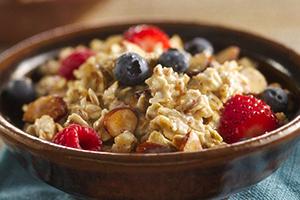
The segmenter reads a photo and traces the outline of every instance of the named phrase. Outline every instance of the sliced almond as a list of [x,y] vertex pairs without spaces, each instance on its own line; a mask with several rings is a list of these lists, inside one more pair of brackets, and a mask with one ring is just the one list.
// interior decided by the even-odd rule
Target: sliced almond
[[182,136],[178,137],[178,136],[173,138],[173,142],[175,146],[176,146],[179,151],[190,152],[198,151],[202,149],[202,146],[200,140],[198,136],[195,132],[192,131],[188,133],[183,137]]
[[38,99],[31,103],[27,105],[26,110],[23,116],[24,121],[33,123],[34,121],[44,115],[47,115],[51,117],[56,121],[60,119],[67,114],[67,106],[63,99],[61,97],[57,96],[53,96],[49,95],[51,96],[46,96],[38,98]]
[[241,73],[246,77],[247,77],[250,89],[249,93],[258,94],[265,90],[267,86],[267,82],[263,74],[256,69],[251,67],[246,67],[242,69]]
[[183,149],[184,152],[192,152],[202,150],[202,146],[198,136],[195,132],[194,133],[193,131],[188,134],[188,138],[185,145]]
[[188,135],[189,134],[183,135],[178,134],[174,136],[172,142],[175,147],[180,151],[182,151],[185,145],[187,140],[188,140]]
[[239,56],[240,52],[240,48],[236,46],[231,46],[227,48],[218,53],[215,58],[216,58],[217,61],[222,64],[223,63],[226,61],[236,60]]
[[144,143],[139,144],[136,149],[136,152],[139,153],[161,153],[172,152],[173,150],[173,149],[167,146],[165,146],[158,144],[148,142],[144,142]]
[[107,113],[104,117],[103,123],[104,127],[111,136],[115,137],[119,135],[126,130],[132,132],[130,133],[134,133],[138,123],[138,119],[134,111],[127,107],[120,107],[114,109]]

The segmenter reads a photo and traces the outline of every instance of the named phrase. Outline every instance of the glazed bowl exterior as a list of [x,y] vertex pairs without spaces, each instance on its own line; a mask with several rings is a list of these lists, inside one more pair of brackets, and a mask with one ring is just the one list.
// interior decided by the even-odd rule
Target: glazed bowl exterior
[[[190,153],[132,154],[124,154],[78,150],[62,147],[40,139],[27,134],[17,127],[13,117],[9,119],[3,111],[5,107],[14,106],[0,104],[0,134],[8,148],[28,171],[47,183],[65,192],[83,197],[110,200],[160,200],[169,199],[176,200],[217,199],[224,198],[264,179],[276,170],[286,159],[298,142],[300,133],[300,118],[296,111],[290,122],[276,130],[261,136],[227,146]],[[138,21],[122,23],[103,22],[99,24],[83,24],[64,27],[49,31],[33,37],[15,46],[3,53],[0,59],[0,86],[3,87],[12,76],[23,76],[30,68],[35,67],[55,54],[57,48],[82,43],[86,43],[94,38],[104,38],[112,34],[117,34],[121,33],[133,24],[149,23],[157,25],[171,35],[177,33],[185,40],[200,36],[207,38],[218,49],[231,45],[236,45],[240,47],[243,55],[253,57],[268,67],[261,69],[271,81],[275,79],[297,95],[299,94],[300,76],[300,56],[292,50],[274,42],[256,35],[219,26],[190,22],[156,20],[145,22]]]

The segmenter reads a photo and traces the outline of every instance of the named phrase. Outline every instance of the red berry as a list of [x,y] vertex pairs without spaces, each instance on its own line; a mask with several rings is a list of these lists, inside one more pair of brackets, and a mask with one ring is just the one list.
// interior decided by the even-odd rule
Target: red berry
[[250,95],[248,96],[240,95],[236,95],[225,103],[220,122],[219,131],[225,142],[230,143],[238,142],[243,139],[251,138],[262,134],[268,131],[271,131],[277,128],[278,124],[275,116],[270,107],[264,102]]
[[139,25],[129,28],[124,34],[124,38],[129,41],[136,44],[146,51],[151,52],[158,43],[161,43],[164,49],[168,49],[170,47],[168,35],[162,31],[162,30],[155,26],[147,25]]
[[86,127],[76,124],[72,124],[65,128],[61,131],[57,133],[53,139],[54,143],[69,147],[80,149],[95,151],[101,151],[102,141],[99,136],[94,129]]
[[94,55],[94,52],[91,51],[87,49],[83,50],[76,50],[67,57],[61,61],[61,64],[59,70],[59,74],[69,80],[72,79],[74,79],[73,71],[79,68],[90,56]]

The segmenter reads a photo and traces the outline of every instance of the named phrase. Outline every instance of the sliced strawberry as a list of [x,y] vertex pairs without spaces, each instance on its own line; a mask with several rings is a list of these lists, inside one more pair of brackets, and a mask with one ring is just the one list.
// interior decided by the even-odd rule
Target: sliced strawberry
[[90,56],[94,55],[94,52],[90,51],[92,50],[85,49],[83,50],[76,50],[67,57],[61,61],[61,64],[59,70],[59,75],[60,75],[69,80],[72,79],[74,79],[73,71],[79,68]]
[[72,124],[65,128],[61,131],[57,133],[53,139],[54,143],[69,147],[80,149],[95,151],[97,151],[101,150],[102,142],[102,141],[99,136],[95,131],[94,129],[86,127],[76,124]]
[[225,103],[223,111],[221,116],[220,125],[218,130],[225,142],[229,143],[233,143],[245,139],[251,138],[265,133],[266,132],[271,131],[277,128],[278,124],[277,120],[274,114],[269,106],[261,100],[258,99],[250,95],[248,96],[240,95],[236,95]]
[[168,49],[170,47],[168,35],[162,31],[162,30],[155,26],[149,25],[137,25],[139,26],[130,27],[124,34],[124,38],[129,41],[136,44],[146,51],[151,52],[158,43],[161,43],[164,49]]

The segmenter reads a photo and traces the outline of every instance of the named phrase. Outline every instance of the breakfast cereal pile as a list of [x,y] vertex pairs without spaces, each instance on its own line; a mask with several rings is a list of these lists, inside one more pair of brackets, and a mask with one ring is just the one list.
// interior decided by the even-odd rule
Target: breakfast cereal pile
[[24,131],[39,138],[64,146],[85,150],[124,153],[136,152],[141,153],[155,153],[179,151],[188,152],[198,151],[209,148],[214,148],[260,135],[273,130],[287,121],[285,114],[288,104],[288,91],[281,88],[279,84],[268,84],[264,76],[257,68],[257,64],[252,60],[246,57],[239,58],[240,51],[239,47],[231,46],[215,54],[212,44],[204,38],[198,37],[186,42],[178,35],[169,36],[157,27],[149,25],[139,25],[130,28],[122,35],[114,35],[103,40],[93,39],[88,46],[81,45],[63,48],[57,57],[49,60],[36,69],[40,75],[40,79],[36,82],[26,80],[20,83],[32,90],[29,94],[35,97],[24,103],[23,110]]

